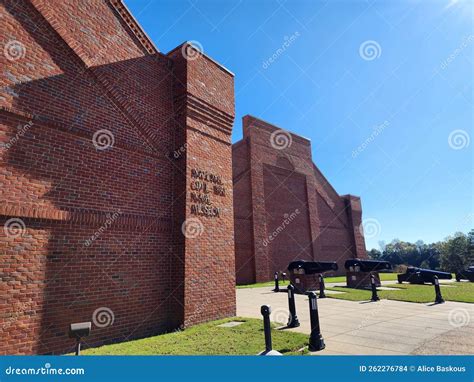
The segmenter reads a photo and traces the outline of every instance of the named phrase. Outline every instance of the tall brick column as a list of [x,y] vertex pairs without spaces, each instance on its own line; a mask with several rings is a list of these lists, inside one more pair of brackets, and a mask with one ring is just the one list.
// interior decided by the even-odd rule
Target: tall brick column
[[[252,211],[252,218],[254,247],[255,269],[256,282],[267,280],[271,272],[270,267],[269,247],[255,244],[255,243],[262,244],[267,237],[267,226],[265,217],[266,213],[265,208],[265,200],[264,183],[262,151],[257,145],[254,146],[250,145],[250,176],[252,187],[251,193]],[[256,139],[249,134],[249,140]]]
[[[301,231],[305,231],[304,237],[295,237],[288,240],[296,240],[299,244],[292,253],[291,261],[296,259],[292,257],[315,260],[315,255],[319,253],[320,243],[319,236],[320,228],[315,190],[317,186],[315,179],[311,176],[313,172],[310,143],[308,140],[288,132],[284,133],[291,137],[291,144],[283,150],[273,147],[274,134],[280,132],[279,128],[252,116],[248,115],[243,117],[243,129],[244,137],[249,143],[250,182],[251,186],[250,194],[252,211],[253,246],[255,266],[255,281],[260,282],[270,280],[276,270],[286,270],[281,267],[277,269],[277,257],[281,257],[281,249],[276,245],[264,245],[270,235],[275,228],[269,224],[269,217],[272,212],[269,201],[277,196],[274,192],[278,190],[283,191],[283,197],[280,204],[285,205],[288,215],[297,205],[303,220],[295,224],[302,224]],[[268,173],[271,168],[276,169],[283,169],[283,177],[275,183],[274,190],[267,184],[267,190],[264,183],[269,180],[276,180],[275,176]],[[298,198],[288,189],[288,184],[284,186],[281,179],[290,183],[295,181],[303,192]],[[281,224],[284,217],[283,215],[276,217],[277,224]],[[299,178],[303,183],[297,182]]]
[[171,51],[168,55],[173,61],[175,79],[174,92],[176,120],[175,152],[171,153],[177,168],[175,183],[175,240],[180,252],[177,256],[184,266],[184,276],[182,285],[184,326],[228,316],[235,314],[235,273],[231,146],[231,135],[234,116],[234,97],[233,74],[200,52],[187,42]]
[[351,226],[351,231],[353,235],[355,258],[367,258],[366,250],[365,241],[363,236],[361,232],[362,216],[362,210],[360,197],[352,195],[344,195],[343,197],[346,203],[349,219]]

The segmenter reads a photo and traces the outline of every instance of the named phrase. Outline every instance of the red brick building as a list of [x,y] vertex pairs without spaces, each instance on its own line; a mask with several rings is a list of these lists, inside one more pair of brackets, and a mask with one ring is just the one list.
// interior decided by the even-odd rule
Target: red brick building
[[232,146],[233,168],[235,231],[236,277],[238,285],[271,280],[275,271],[285,271],[291,260],[338,261],[340,273],[344,273],[344,263],[347,258],[366,257],[365,243],[360,228],[362,212],[360,198],[350,195],[339,196],[334,189],[312,161],[310,141],[251,116],[244,116],[243,121],[243,139]]
[[233,74],[186,43],[165,55],[156,48],[119,0],[64,1],[6,0],[1,5],[2,35],[0,113],[0,354],[63,353],[73,350],[74,341],[68,338],[69,323],[93,320],[92,335],[85,340],[87,345],[132,339],[235,314],[235,275],[231,149],[231,134],[234,115]]
[[[235,314],[236,268],[239,283],[268,280],[275,270],[283,270],[291,258],[336,260],[365,255],[364,241],[358,230],[361,218],[360,199],[350,196],[339,197],[312,162],[309,141],[293,134],[283,134],[273,126],[252,117],[244,117],[244,139],[232,147],[231,136],[234,114],[233,74],[186,42],[165,55],[156,48],[120,0],[58,1],[53,3],[43,0],[5,0],[1,5],[2,32],[0,121],[0,354],[58,354],[72,351],[75,342],[67,336],[71,322],[93,321],[92,335],[85,340],[87,346],[139,338]],[[236,228],[234,253],[234,207]]]

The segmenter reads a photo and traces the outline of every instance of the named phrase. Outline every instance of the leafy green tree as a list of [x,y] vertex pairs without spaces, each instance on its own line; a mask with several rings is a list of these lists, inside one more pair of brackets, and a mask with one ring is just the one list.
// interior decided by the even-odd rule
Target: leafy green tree
[[458,231],[454,236],[447,238],[441,245],[441,268],[446,271],[451,272],[455,272],[464,269],[470,265],[471,257],[471,249],[472,245],[469,236]]
[[376,255],[378,259],[382,259],[390,262],[394,265],[406,265],[434,269],[439,269],[440,263],[440,252],[438,243],[426,244],[420,240],[415,243],[406,242],[396,239],[388,244],[386,244],[381,256],[374,252],[369,254],[374,259]]
[[374,248],[368,252],[368,256],[370,259],[377,260],[381,258],[382,257],[382,253],[378,250]]
[[474,229],[473,229],[468,233],[469,247],[468,266],[470,265],[474,265]]
[[419,256],[418,250],[415,244],[395,239],[393,241],[386,245],[383,254],[382,258],[385,260],[390,262],[395,265],[402,264],[406,264],[410,265],[419,266],[420,260],[416,257],[420,257]]
[[417,246],[418,252],[413,261],[415,261],[421,268],[425,268],[437,270],[440,266],[440,254],[439,243],[428,244],[424,244],[424,243]]
[[430,267],[429,261],[425,260],[420,264],[421,269],[422,268],[429,269]]
[[382,241],[379,242],[380,250],[372,249],[368,252],[369,259],[377,259],[389,261],[395,266],[412,266],[437,270],[442,270],[454,272],[474,264],[474,229],[467,234],[459,233],[447,238],[443,241],[429,244],[419,240],[414,243],[406,242],[396,239],[387,244]]

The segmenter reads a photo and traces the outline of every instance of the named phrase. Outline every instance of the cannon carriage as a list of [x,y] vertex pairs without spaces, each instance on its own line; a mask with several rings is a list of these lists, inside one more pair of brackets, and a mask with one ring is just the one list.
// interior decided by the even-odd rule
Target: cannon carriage
[[458,282],[462,280],[467,280],[471,282],[474,282],[474,266],[469,266],[467,269],[456,272],[455,277]]
[[407,282],[414,284],[434,283],[435,278],[433,277],[437,276],[439,280],[450,280],[452,277],[451,273],[420,268],[414,267],[408,267],[405,273],[397,275],[398,283]]
[[379,272],[392,272],[392,267],[391,263],[387,261],[377,260],[354,259],[350,259],[345,262],[346,276],[346,281],[347,287],[362,289],[371,289],[371,275],[373,275],[375,279],[375,286],[381,286]]
[[288,266],[289,276],[291,284],[295,287],[295,292],[303,294],[310,291],[314,291],[319,289],[319,275],[325,272],[338,270],[338,266],[336,262],[316,262],[300,260],[291,262]]

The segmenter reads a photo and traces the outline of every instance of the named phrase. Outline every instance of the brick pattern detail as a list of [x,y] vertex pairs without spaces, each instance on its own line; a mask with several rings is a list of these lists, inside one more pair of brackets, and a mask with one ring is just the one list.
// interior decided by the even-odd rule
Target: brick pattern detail
[[[95,0],[84,2],[68,0],[52,5],[43,0],[20,1],[6,0],[1,4],[2,28],[1,49],[11,41],[19,41],[25,47],[23,57],[13,60],[0,56],[4,75],[0,79],[0,253],[0,354],[59,354],[72,351],[75,342],[68,338],[68,327],[71,322],[92,321],[95,309],[106,307],[114,313],[113,324],[102,327],[95,324],[86,345],[92,346],[142,337],[213,319],[235,314],[233,236],[232,176],[230,135],[234,116],[233,77],[205,55],[193,61],[183,59],[180,48],[165,56],[147,44],[145,36],[120,2]],[[220,203],[224,215],[219,220],[204,219],[204,233],[194,241],[185,238],[180,228],[189,215],[189,182],[191,166],[219,173],[226,183],[227,195]],[[103,129],[110,131],[114,144],[106,150],[98,150],[93,143],[94,134]],[[26,229],[14,237],[3,230],[10,219],[21,219]],[[177,150],[185,154],[177,159],[171,154]]]
[[339,196],[312,161],[310,142],[302,137],[285,132],[291,143],[288,147],[282,149],[276,148],[274,137],[280,129],[268,123],[251,116],[244,116],[243,121],[244,136],[242,140],[233,145],[233,167],[236,259],[236,276],[238,284],[242,284],[272,280],[275,271],[285,271],[289,262],[295,260],[316,260],[338,261],[340,275],[344,272],[344,263],[347,258],[366,257],[365,242],[359,230],[362,215],[360,198],[351,195]]

